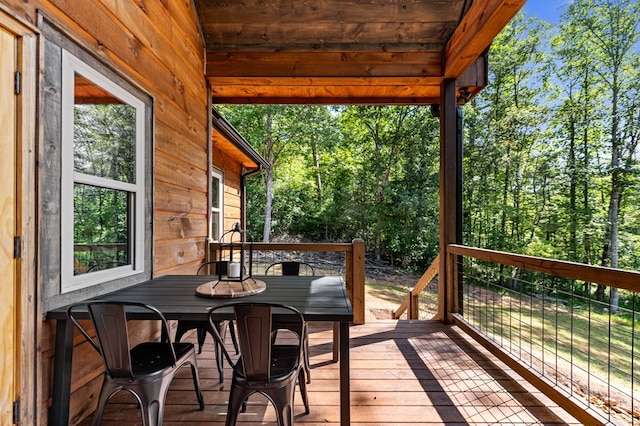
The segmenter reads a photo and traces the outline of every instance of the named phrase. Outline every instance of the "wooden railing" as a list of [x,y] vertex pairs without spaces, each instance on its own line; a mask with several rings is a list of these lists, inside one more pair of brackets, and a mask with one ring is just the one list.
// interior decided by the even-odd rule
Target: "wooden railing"
[[415,287],[409,289],[406,298],[397,310],[393,314],[393,319],[400,319],[404,312],[407,311],[407,319],[419,319],[419,296],[438,273],[440,262],[440,257],[438,254],[429,267],[418,281]]
[[[360,239],[355,239],[350,243],[273,243],[251,242],[251,248],[254,252],[265,251],[297,252],[301,253],[308,252],[312,252],[319,253],[323,252],[344,254],[344,263],[343,267],[345,283],[350,300],[353,308],[354,316],[354,324],[365,324],[365,293],[364,289],[365,277],[365,252],[364,241]],[[210,248],[208,260],[214,260],[218,258],[218,252],[220,243],[210,243]]]
[[[447,254],[451,259],[450,265],[456,265],[455,256],[465,256],[494,263],[512,266],[560,277],[603,285],[640,293],[640,272],[584,264],[578,263],[496,251],[459,245],[448,245]],[[452,276],[456,276],[455,272]]]
[[[640,399],[634,391],[640,385],[637,370],[639,364],[634,355],[639,350],[636,336],[640,332],[636,313],[640,304],[640,276],[639,272],[515,254],[451,244],[447,248],[447,278],[453,285],[452,303],[449,309],[454,322],[504,362],[584,424],[614,424],[620,422],[618,416],[624,411],[633,424],[640,421]],[[619,307],[619,314],[613,313],[608,301],[598,301],[593,295],[593,283],[633,292],[626,296],[633,301],[630,308]],[[558,278],[576,281],[565,283],[566,291],[557,286]],[[623,309],[628,320],[620,322]]]

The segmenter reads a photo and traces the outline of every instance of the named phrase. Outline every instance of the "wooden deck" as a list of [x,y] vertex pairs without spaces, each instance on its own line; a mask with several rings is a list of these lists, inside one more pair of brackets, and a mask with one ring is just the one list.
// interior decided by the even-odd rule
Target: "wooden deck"
[[[508,369],[500,362],[456,328],[429,321],[389,321],[371,321],[364,325],[351,327],[351,423],[361,425],[539,425],[581,424]],[[169,426],[188,424],[224,424],[228,387],[218,384],[212,342],[208,340],[198,360],[206,407],[204,411],[198,411],[189,369],[185,368],[174,381],[169,391],[164,424]],[[338,365],[331,362],[331,328],[316,324],[311,330],[310,338],[312,373],[308,389],[312,413],[304,415],[298,390],[296,404],[296,423],[308,425],[339,425]],[[125,425],[142,424],[134,398],[121,391],[108,403],[102,425]],[[275,412],[262,396],[254,395],[249,400],[247,412],[239,416],[239,425],[275,424]],[[91,425],[91,416],[80,424]],[[225,383],[229,383],[230,371],[226,371]]]

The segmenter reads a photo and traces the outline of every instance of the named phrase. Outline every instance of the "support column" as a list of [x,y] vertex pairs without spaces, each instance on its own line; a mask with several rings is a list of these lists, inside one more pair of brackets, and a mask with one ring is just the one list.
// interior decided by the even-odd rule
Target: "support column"
[[460,243],[462,238],[462,145],[460,117],[460,113],[456,104],[456,79],[444,79],[441,85],[441,100],[439,112],[440,122],[440,237],[439,241],[440,265],[438,277],[439,287],[438,319],[446,323],[451,322],[451,314],[457,311],[457,296],[456,283],[452,281],[455,274],[449,274],[451,261],[446,254],[447,244]]

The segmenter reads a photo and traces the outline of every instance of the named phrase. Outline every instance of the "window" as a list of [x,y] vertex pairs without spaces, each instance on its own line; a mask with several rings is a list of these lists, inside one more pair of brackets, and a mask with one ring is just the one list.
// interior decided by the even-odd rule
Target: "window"
[[222,173],[216,170],[212,170],[211,179],[211,191],[212,195],[211,200],[211,233],[210,233],[212,240],[219,241],[223,227],[223,199],[224,194],[223,177]]
[[61,112],[62,136],[61,180],[61,249],[61,292],[64,293],[142,272],[144,268],[145,214],[145,103],[69,52],[62,50],[62,103]]

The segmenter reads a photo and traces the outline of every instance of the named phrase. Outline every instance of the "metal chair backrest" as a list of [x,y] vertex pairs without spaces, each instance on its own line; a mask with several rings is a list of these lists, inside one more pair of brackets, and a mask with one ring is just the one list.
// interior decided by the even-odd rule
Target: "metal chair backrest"
[[228,267],[228,261],[213,261],[207,262],[202,264],[197,270],[196,275],[227,275]]
[[242,358],[244,373],[248,380],[255,381],[270,381],[271,339],[271,306],[267,305],[248,305],[244,304],[235,306],[237,333],[239,340],[240,351]]
[[[237,335],[239,343],[243,371],[248,381],[270,382],[271,378],[271,358],[273,339],[272,330],[274,310],[278,310],[277,315],[287,314],[289,321],[299,323],[299,330],[305,330],[306,324],[304,318],[300,312],[294,308],[286,305],[265,303],[232,303],[212,308],[209,313],[209,322],[215,323],[216,312],[222,309],[233,308],[237,326]],[[216,334],[215,338],[221,344],[223,352],[229,363],[236,369],[236,363],[232,360],[225,347],[220,335],[213,327]],[[298,348],[297,353],[302,354],[303,348],[303,340],[302,335],[298,335]]]
[[[168,341],[169,331],[167,322],[163,315],[156,308],[146,304],[130,302],[118,302],[96,301],[96,302],[73,304],[67,310],[68,316],[86,339],[102,357],[107,374],[114,378],[134,378],[130,351],[131,347],[129,337],[127,322],[127,310],[146,311],[161,322],[163,341],[167,346],[167,355],[173,358],[173,363],[177,362],[173,345]],[[75,311],[81,305],[86,305],[91,320],[96,334],[96,340],[86,330],[79,322]]]
[[297,261],[281,261],[269,265],[265,271],[265,275],[269,275],[270,271],[275,274],[278,266],[280,266],[282,276],[299,276],[301,272],[301,266],[305,272],[304,276],[305,275],[309,275],[314,276],[315,272],[313,266],[305,262]]

